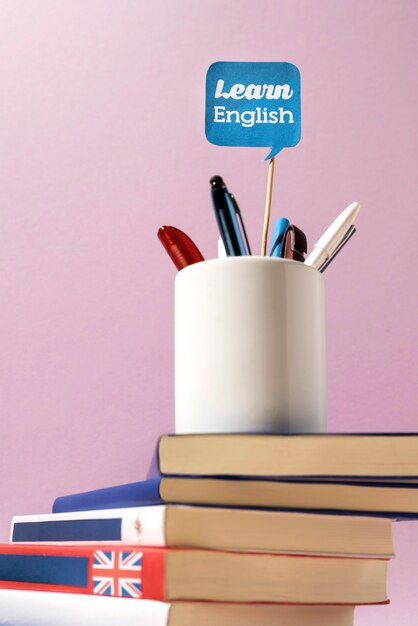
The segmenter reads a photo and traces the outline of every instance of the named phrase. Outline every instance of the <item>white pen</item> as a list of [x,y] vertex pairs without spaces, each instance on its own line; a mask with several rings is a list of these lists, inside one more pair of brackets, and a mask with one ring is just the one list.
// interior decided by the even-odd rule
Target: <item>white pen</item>
[[320,269],[324,264],[332,255],[345,237],[348,231],[353,224],[357,216],[361,206],[355,201],[343,211],[334,221],[316,243],[312,251],[306,259],[304,263],[316,269]]

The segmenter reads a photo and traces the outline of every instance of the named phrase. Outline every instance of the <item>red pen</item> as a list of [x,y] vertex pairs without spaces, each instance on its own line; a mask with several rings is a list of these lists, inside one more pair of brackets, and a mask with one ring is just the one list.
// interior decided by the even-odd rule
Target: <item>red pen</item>
[[305,233],[297,227],[293,225],[289,225],[284,233],[280,251],[280,257],[302,262],[304,262],[304,255],[307,251],[307,241]]
[[172,226],[163,226],[159,228],[157,235],[177,269],[180,270],[192,264],[199,262],[204,261],[204,258],[195,244],[184,232]]

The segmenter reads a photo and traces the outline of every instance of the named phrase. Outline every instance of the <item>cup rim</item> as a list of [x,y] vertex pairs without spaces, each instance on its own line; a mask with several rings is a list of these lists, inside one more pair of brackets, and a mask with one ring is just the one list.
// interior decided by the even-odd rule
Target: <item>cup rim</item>
[[176,277],[187,274],[191,272],[200,271],[209,264],[211,266],[218,265],[233,264],[237,265],[248,264],[263,264],[272,265],[283,264],[294,267],[298,266],[305,271],[315,272],[320,278],[323,275],[315,268],[299,261],[277,257],[254,255],[246,255],[244,256],[232,256],[225,258],[214,258],[192,264],[180,270]]

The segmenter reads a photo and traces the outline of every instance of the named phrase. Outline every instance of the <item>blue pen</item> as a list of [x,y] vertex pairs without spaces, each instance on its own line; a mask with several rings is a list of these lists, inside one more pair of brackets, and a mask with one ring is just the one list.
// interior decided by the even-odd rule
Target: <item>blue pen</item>
[[284,233],[290,224],[289,220],[286,218],[282,218],[275,220],[272,233],[272,237],[271,256],[276,257],[280,257],[281,247]]
[[210,180],[212,200],[219,229],[225,248],[227,256],[243,256],[247,255],[244,243],[239,226],[235,209],[229,193],[221,176],[213,176]]

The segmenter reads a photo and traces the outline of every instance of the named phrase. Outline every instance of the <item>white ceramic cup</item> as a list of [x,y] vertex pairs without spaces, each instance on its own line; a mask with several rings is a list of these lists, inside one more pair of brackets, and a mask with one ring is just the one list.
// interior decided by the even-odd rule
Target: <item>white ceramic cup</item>
[[280,433],[321,432],[326,431],[326,387],[324,299],[323,278],[320,272],[302,263],[278,258],[246,256],[211,260],[192,265],[180,271],[175,282],[175,433],[253,432],[260,433]]

